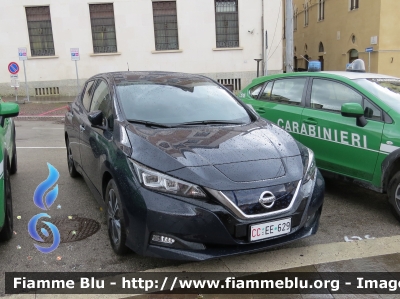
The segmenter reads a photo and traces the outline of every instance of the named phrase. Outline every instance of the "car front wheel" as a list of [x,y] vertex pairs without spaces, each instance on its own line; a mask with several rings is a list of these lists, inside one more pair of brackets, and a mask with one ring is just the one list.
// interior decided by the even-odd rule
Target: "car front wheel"
[[73,157],[71,147],[70,149],[69,139],[66,140],[67,152],[67,156],[68,168],[70,176],[74,178],[78,176],[79,174],[76,169],[75,166]]
[[[13,234],[13,210],[12,201],[11,186],[8,166],[6,165],[4,173],[4,187],[3,194],[5,202],[5,221],[2,229],[0,232],[0,241],[7,241],[11,239]],[[6,161],[7,157],[6,159],[3,161]]]
[[116,254],[123,255],[129,251],[125,244],[126,238],[126,229],[124,217],[119,192],[114,180],[112,179],[108,182],[105,195],[107,207],[107,216],[108,232],[110,241],[113,249]]
[[400,221],[400,171],[398,171],[391,179],[389,183],[388,192],[389,201],[392,207],[393,212],[397,219]]
[[16,149],[15,134],[15,129],[14,127],[14,132],[13,149],[13,153],[11,162],[10,173],[11,175],[16,173],[17,171],[17,153]]

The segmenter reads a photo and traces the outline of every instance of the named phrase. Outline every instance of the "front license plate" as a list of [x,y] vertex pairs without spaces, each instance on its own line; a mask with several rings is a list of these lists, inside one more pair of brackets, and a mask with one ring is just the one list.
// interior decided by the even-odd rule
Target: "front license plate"
[[285,218],[287,219],[278,220],[270,222],[250,226],[250,241],[254,241],[262,239],[265,239],[289,233],[291,229],[291,218]]

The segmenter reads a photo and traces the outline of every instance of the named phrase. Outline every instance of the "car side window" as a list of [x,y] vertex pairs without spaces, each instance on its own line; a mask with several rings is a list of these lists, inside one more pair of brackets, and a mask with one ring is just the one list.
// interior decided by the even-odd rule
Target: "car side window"
[[273,81],[270,82],[269,81],[261,94],[259,98],[259,100],[266,101],[270,101],[271,92],[273,84]]
[[271,94],[270,100],[274,102],[278,102],[284,104],[296,105],[300,105],[303,93],[304,86],[307,78],[290,78],[288,79],[276,80],[274,83]]
[[311,95],[311,100],[310,104],[312,109],[319,109],[340,112],[342,104],[347,103],[359,103],[362,107],[363,99],[361,95],[349,87],[343,84],[334,81],[321,79],[314,79],[313,81]]
[[111,129],[112,129],[114,120],[111,97],[108,88],[107,84],[102,80],[98,80],[96,83],[97,88],[95,90],[93,97],[92,104],[91,102],[90,112],[98,110],[102,111],[104,119],[104,121],[103,125],[107,126]]
[[374,104],[368,100],[366,99],[364,99],[364,104],[363,108],[364,110],[364,114],[365,118],[373,120],[381,121],[382,119],[382,113],[380,109]]
[[252,98],[257,99],[260,92],[264,84],[264,83],[257,85],[253,87],[249,90],[249,93]]
[[93,86],[94,81],[89,81],[86,85],[86,86],[82,99],[82,103],[87,112],[88,110],[89,112],[92,97],[94,89],[94,84]]

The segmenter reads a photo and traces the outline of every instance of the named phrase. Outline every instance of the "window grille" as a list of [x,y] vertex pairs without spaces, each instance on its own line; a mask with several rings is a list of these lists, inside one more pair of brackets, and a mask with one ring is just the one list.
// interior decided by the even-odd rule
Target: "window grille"
[[238,0],[215,0],[215,9],[216,31],[216,48],[239,47],[238,5]]
[[242,89],[241,86],[241,79],[239,78],[235,78],[231,79],[217,79],[217,82],[223,85],[232,91],[239,91]]
[[153,2],[153,20],[154,24],[155,46],[155,51],[170,50],[179,50],[178,34],[177,17],[176,1],[161,1],[159,2]]
[[114,12],[112,3],[105,4],[89,4],[92,34],[93,46],[93,53],[113,53],[117,52],[116,34],[115,27]]
[[54,56],[55,54],[54,43],[53,39],[51,19],[49,6],[40,6],[36,7],[25,7],[26,12],[28,29],[29,39],[30,40],[31,56]]
[[56,95],[59,95],[59,87],[46,87],[44,88],[35,88],[35,95],[38,96]]

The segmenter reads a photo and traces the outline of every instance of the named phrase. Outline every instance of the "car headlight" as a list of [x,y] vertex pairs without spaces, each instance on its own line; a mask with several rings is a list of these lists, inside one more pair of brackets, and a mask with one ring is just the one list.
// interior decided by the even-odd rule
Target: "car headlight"
[[173,194],[180,196],[189,197],[202,198],[206,197],[205,193],[201,189],[199,186],[180,180],[156,171],[149,168],[133,160],[128,158],[129,163],[136,174],[142,186],[148,189],[155,190],[161,192]]
[[309,181],[314,178],[316,170],[316,164],[314,154],[314,152],[310,149],[301,144],[298,143],[299,149],[300,151],[303,164],[303,175],[302,184],[305,184]]

